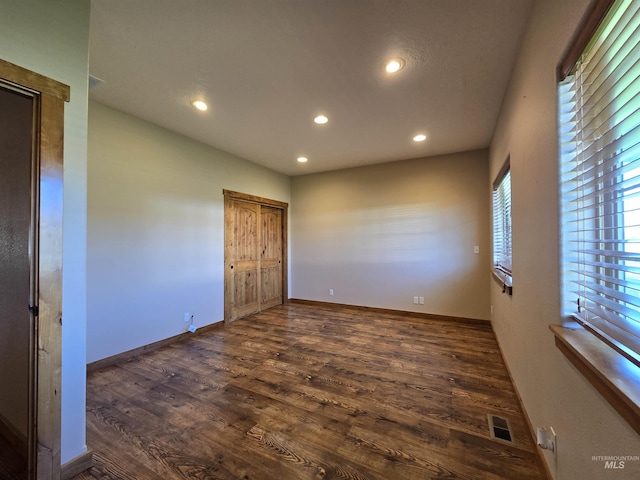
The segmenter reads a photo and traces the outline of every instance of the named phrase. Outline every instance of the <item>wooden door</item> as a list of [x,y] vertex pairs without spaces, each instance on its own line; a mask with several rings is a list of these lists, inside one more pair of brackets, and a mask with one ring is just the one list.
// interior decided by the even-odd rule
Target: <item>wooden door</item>
[[260,272],[259,239],[259,205],[231,199],[229,206],[227,227],[231,230],[232,234],[228,236],[227,253],[229,257],[228,267],[230,303],[230,320],[246,316],[259,311],[259,276]]
[[[3,376],[0,406],[0,428],[26,456],[25,473],[22,478],[56,480],[60,478],[61,392],[62,258],[62,203],[64,102],[69,100],[69,87],[5,61],[0,60],[0,138],[0,242],[2,250],[0,257],[0,338],[0,370]],[[6,408],[7,397],[14,408]]]
[[260,275],[260,311],[283,303],[282,294],[282,210],[277,208],[266,206],[260,206],[261,228],[260,236],[261,240]]
[[34,110],[34,98],[0,84],[0,340],[0,434],[10,443],[22,462],[17,468],[27,473],[28,443],[29,431],[32,427],[32,412],[33,404],[30,398],[30,386],[35,319],[27,306],[36,304],[35,293],[35,268],[37,260],[33,238],[36,211],[32,198],[32,188],[34,177],[32,129]]
[[283,303],[287,299],[286,252],[286,228],[287,204],[267,199],[225,190],[225,321],[232,321]]

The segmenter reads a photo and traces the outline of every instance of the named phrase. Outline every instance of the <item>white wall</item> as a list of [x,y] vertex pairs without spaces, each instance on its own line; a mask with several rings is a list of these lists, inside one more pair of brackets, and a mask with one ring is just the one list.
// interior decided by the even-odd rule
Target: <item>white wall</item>
[[624,470],[605,471],[603,462],[591,461],[594,455],[637,455],[640,451],[640,438],[556,348],[548,324],[560,323],[558,203],[558,142],[556,130],[556,88],[555,69],[587,5],[589,0],[538,0],[534,5],[529,26],[490,149],[491,182],[509,153],[511,157],[513,244],[513,298],[502,295],[498,286],[494,284],[491,290],[491,301],[494,307],[493,325],[518,389],[534,426],[554,426],[558,436],[558,462],[548,452],[545,457],[555,477],[562,480],[633,479],[640,478],[640,462],[627,462]]
[[[488,177],[488,151],[482,150],[296,177],[292,177],[291,236],[292,278],[290,297],[489,320],[490,222],[486,184]],[[413,296],[425,297],[424,305],[414,305]],[[473,254],[475,245],[480,247],[480,254]],[[329,289],[334,289],[334,296],[329,296]]]
[[88,50],[89,0],[67,0],[54,2],[50,0],[0,0],[0,57],[6,60],[71,86],[71,101],[65,108],[64,183],[64,214],[63,329],[62,348],[63,352],[62,377],[62,459],[63,463],[85,452],[85,370],[86,258],[86,159]]
[[286,202],[290,200],[290,178],[232,155],[204,145],[98,103],[89,102],[88,282],[87,361],[91,362],[185,332],[184,312],[194,315],[196,327],[223,320],[224,205],[223,188]]

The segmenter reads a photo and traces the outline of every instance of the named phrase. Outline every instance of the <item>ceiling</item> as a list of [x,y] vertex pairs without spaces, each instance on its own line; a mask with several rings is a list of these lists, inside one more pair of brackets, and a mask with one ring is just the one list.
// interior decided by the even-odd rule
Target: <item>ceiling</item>
[[[91,88],[89,98],[282,173],[297,175],[488,147],[533,0],[91,0],[90,74],[105,82]],[[392,76],[384,71],[385,60],[397,56],[405,60],[404,68]],[[201,113],[191,105],[196,98],[208,102],[209,110]],[[316,125],[312,119],[321,112],[330,119],[326,125]],[[419,132],[428,136],[424,143],[411,140]],[[309,158],[304,165],[295,160],[301,155]]]

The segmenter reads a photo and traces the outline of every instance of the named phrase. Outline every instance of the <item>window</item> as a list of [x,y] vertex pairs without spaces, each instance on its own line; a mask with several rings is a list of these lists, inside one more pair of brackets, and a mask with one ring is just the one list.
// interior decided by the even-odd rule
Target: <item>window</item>
[[563,263],[562,281],[564,314],[572,316],[598,337],[640,367],[640,0],[617,0],[611,7],[578,61],[559,86],[559,110],[561,150],[561,191]]
[[512,290],[511,276],[512,272],[512,244],[511,211],[511,187],[510,162],[508,158],[496,179],[493,186],[493,254],[494,276],[503,286],[503,292],[511,294]]

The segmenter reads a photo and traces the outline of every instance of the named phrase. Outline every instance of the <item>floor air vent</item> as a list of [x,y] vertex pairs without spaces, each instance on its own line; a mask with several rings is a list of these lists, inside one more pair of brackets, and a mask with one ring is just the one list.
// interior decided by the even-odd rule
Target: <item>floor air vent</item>
[[500,440],[509,443],[513,443],[513,439],[511,433],[510,427],[507,419],[494,415],[488,413],[488,419],[490,434],[491,438]]

